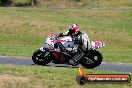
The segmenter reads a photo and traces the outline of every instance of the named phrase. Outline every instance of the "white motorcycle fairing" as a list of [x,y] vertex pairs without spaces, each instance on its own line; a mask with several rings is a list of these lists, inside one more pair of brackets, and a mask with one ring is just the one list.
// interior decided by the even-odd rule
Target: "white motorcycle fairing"
[[[44,48],[46,48],[53,50],[54,48],[54,43],[57,42],[61,42],[64,47],[68,50],[70,50],[68,51],[74,50],[74,46],[75,46],[74,42],[70,36],[67,36],[60,39],[55,39],[56,35],[57,34],[53,34],[49,36],[46,40],[44,46]],[[90,49],[94,49],[92,50],[100,48],[104,46],[106,46],[105,42],[98,41],[94,41],[90,42],[87,34],[85,32],[82,36],[82,41],[83,43],[82,48],[85,52],[87,48],[89,50]],[[44,50],[42,46],[40,49],[41,51],[45,51],[45,49]]]

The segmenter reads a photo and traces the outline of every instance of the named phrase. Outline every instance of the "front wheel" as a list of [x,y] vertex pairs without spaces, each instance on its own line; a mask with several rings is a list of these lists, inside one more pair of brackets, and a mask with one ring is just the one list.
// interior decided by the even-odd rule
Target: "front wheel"
[[82,66],[88,69],[92,69],[100,65],[102,61],[103,58],[101,53],[100,52],[95,50],[91,50],[89,54],[90,55],[87,55],[83,58],[81,62]]
[[50,55],[50,54],[45,56],[46,52],[43,52],[39,49],[33,53],[32,59],[35,64],[40,65],[45,65],[51,62],[52,60],[51,56]]

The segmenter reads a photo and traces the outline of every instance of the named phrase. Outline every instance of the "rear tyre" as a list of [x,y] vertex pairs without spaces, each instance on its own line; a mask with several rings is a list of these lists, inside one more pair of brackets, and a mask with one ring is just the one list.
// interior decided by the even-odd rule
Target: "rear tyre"
[[88,69],[92,69],[100,65],[102,61],[103,58],[101,53],[100,52],[95,50],[91,50],[89,54],[90,55],[85,56],[83,59],[81,65],[82,63],[82,66]]
[[51,62],[52,60],[52,56],[51,58],[50,54],[45,57],[44,57],[46,53],[47,52],[43,52],[39,49],[33,53],[32,59],[35,64],[40,65],[45,65]]

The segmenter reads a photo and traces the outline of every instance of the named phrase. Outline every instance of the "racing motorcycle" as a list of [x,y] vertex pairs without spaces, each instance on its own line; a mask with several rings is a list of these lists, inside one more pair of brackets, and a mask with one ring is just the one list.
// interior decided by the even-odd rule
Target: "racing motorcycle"
[[[46,65],[51,62],[55,64],[69,64],[70,59],[75,55],[78,54],[78,50],[80,49],[81,50],[80,54],[82,52],[84,53],[82,57],[78,59],[77,58],[77,63],[76,65],[80,64],[84,67],[88,69],[91,69],[96,67],[100,65],[102,61],[103,57],[101,53],[95,49],[97,49],[100,48],[106,45],[105,42],[97,41],[92,41],[91,43],[91,47],[89,50],[88,47],[87,34],[85,33],[81,38],[79,37],[75,38],[80,42],[78,43],[82,42],[82,44],[78,45],[80,44],[75,44],[75,42],[72,37],[68,36],[67,36],[60,38],[56,37],[59,35],[57,34],[52,34],[46,38],[45,42],[43,47],[40,48],[33,53],[32,58],[33,62],[38,65]],[[63,51],[60,47],[56,48],[54,47],[56,47],[56,43],[61,43],[61,47],[67,51]],[[82,48],[85,46],[85,49]]]

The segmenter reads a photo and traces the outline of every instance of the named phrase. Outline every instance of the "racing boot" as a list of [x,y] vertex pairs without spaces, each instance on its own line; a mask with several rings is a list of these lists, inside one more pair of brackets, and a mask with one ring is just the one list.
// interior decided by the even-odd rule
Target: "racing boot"
[[69,65],[76,66],[77,64],[77,62],[72,59],[69,60]]

